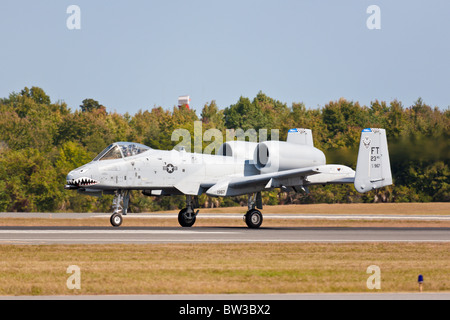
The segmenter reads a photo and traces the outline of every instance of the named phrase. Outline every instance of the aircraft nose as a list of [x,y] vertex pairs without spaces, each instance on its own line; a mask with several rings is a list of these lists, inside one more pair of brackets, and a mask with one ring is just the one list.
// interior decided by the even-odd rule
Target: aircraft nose
[[66,178],[66,184],[64,188],[69,190],[72,189],[76,189],[73,185],[73,181],[75,180],[74,171],[70,171]]
[[69,172],[66,177],[66,189],[71,189],[76,187],[74,187],[75,183],[73,183],[82,176],[82,172],[87,170],[83,169],[84,165],[83,167],[77,168]]
[[[99,180],[95,180],[97,179],[92,175],[90,175],[85,174],[93,168],[89,165],[85,165],[81,167],[76,169],[69,172],[66,178],[66,182],[65,189],[77,189],[83,187],[90,187],[94,185],[99,184]],[[94,173],[96,172],[92,172],[90,173]]]
[[71,180],[76,179],[80,177],[85,176],[88,171],[90,170],[91,166],[88,164],[81,167],[75,169],[69,172],[67,176],[66,180]]
[[74,171],[70,171],[72,172],[69,172],[66,178],[67,181],[73,180],[74,178]]

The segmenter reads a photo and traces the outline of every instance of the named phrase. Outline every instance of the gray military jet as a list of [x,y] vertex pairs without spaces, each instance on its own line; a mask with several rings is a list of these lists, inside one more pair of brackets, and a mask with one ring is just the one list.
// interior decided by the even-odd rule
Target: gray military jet
[[385,129],[368,128],[362,131],[357,162],[356,171],[344,165],[326,164],[326,158],[323,152],[314,147],[311,129],[291,129],[288,133],[287,141],[268,141],[257,143],[241,141],[232,141],[224,143],[219,150],[218,155],[211,155],[187,152],[183,149],[167,151],[158,150],[136,143],[121,142],[113,143],[104,150],[91,162],[70,172],[67,177],[66,189],[75,190],[83,194],[100,196],[104,194],[114,194],[113,211],[110,221],[114,227],[119,227],[123,221],[123,215],[127,214],[131,190],[140,190],[146,196],[186,195],[186,207],[179,212],[178,221],[182,227],[193,227],[198,213],[198,196],[204,193],[213,197],[248,195],[248,210],[243,219],[249,228],[259,228],[264,220],[259,209],[263,209],[261,192],[281,188],[286,191],[307,192],[310,185],[319,185],[353,183],[358,192],[363,193],[392,184],[391,170]]

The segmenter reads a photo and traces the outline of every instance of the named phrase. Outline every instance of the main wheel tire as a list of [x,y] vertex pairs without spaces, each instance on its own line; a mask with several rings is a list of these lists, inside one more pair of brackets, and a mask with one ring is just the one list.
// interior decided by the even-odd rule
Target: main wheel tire
[[113,214],[110,219],[111,225],[114,227],[120,227],[122,225],[123,219],[121,215],[117,213],[115,214]]
[[263,217],[260,211],[259,211],[255,209],[247,212],[245,216],[245,221],[248,227],[252,229],[259,229],[263,221]]
[[179,224],[183,227],[191,227],[195,224],[196,220],[196,216],[193,214],[192,214],[190,219],[187,215],[187,208],[183,209],[179,212],[178,219]]

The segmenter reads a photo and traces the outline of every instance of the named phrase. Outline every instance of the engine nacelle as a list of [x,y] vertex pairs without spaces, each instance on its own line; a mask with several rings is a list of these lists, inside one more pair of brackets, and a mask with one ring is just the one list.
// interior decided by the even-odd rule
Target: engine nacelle
[[230,141],[222,144],[218,151],[218,155],[227,156],[248,160],[252,160],[254,155],[255,150],[258,145],[258,143],[242,141]]
[[325,165],[326,163],[326,158],[323,152],[316,148],[308,145],[303,145],[279,141],[266,141],[258,144],[254,152],[254,162],[257,169],[261,171],[261,173],[267,173],[314,166]]

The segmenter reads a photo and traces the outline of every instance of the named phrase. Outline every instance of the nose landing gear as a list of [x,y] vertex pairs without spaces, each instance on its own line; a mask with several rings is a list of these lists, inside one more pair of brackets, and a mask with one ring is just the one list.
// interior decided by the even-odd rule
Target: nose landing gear
[[110,219],[110,222],[113,227],[119,227],[123,224],[123,219],[122,215],[126,215],[128,210],[130,195],[130,191],[128,190],[120,190],[115,192],[115,194],[113,202],[113,213]]

